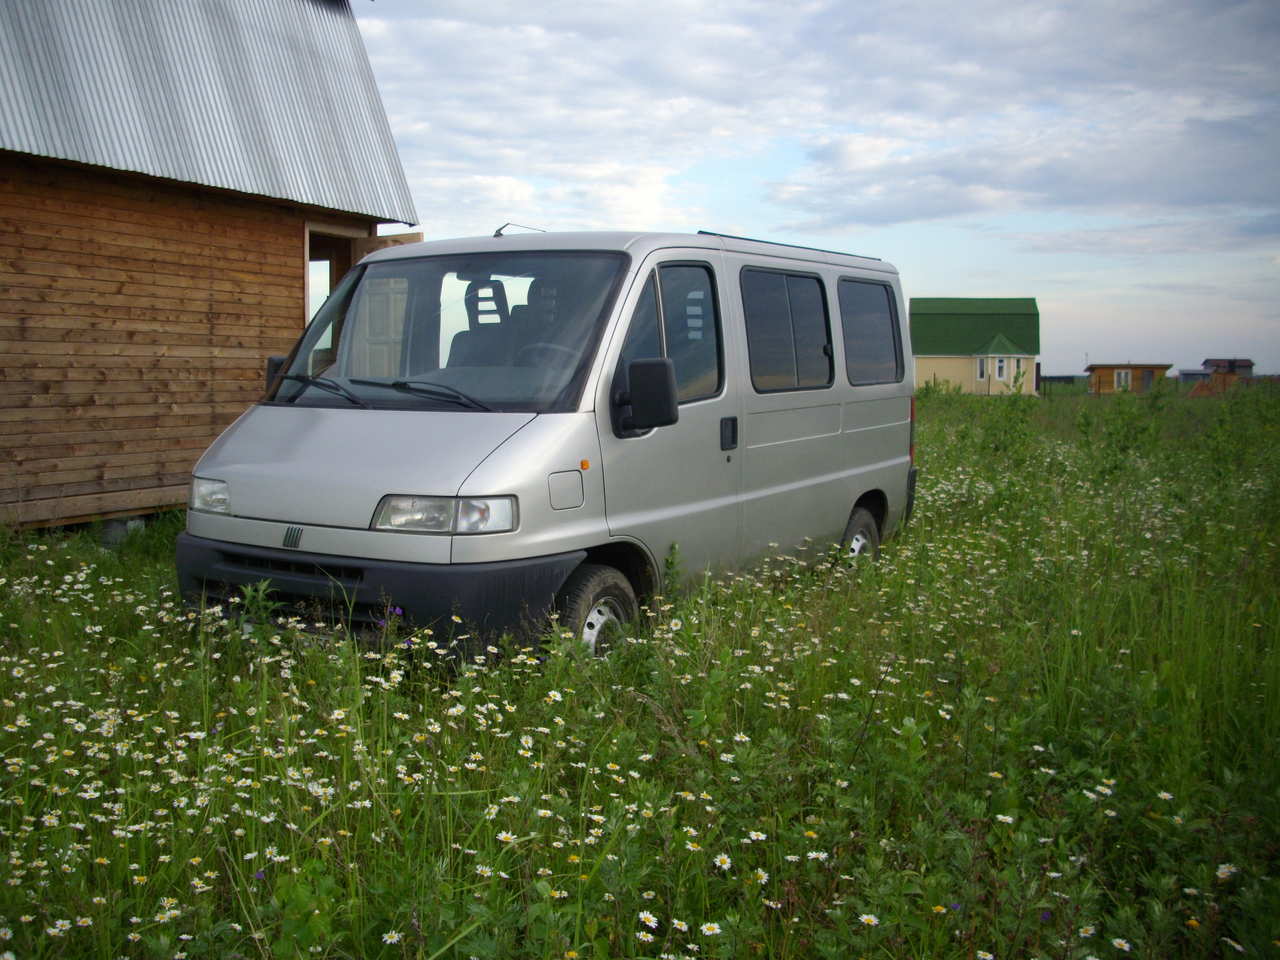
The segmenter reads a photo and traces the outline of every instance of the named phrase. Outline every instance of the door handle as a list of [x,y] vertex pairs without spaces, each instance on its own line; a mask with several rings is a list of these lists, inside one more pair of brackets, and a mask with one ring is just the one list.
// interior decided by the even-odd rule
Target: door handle
[[720,418],[720,449],[724,451],[736,449],[738,442],[738,420],[736,416]]

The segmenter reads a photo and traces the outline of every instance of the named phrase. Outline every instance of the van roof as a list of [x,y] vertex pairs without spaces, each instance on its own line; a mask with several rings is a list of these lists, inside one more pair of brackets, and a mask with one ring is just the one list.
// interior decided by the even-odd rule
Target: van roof
[[669,247],[698,248],[784,258],[807,262],[831,264],[896,275],[898,271],[890,264],[874,258],[706,232],[692,233],[614,232],[536,232],[440,240],[398,245],[369,254],[367,261],[469,253],[542,250],[601,250],[626,252],[640,259],[654,251]]

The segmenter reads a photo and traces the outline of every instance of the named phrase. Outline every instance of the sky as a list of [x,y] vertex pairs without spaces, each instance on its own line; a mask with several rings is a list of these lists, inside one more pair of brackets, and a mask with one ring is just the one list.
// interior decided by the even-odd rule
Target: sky
[[909,297],[1036,297],[1040,311],[1043,373],[1080,373],[1089,362],[1157,362],[1190,369],[1208,357],[1252,357],[1259,372],[1280,373],[1280,7],[1278,0],[971,0],[965,4],[888,0],[668,0],[529,3],[525,0],[351,0],[427,239],[487,235],[508,221],[543,229],[710,230],[879,257],[897,266]]

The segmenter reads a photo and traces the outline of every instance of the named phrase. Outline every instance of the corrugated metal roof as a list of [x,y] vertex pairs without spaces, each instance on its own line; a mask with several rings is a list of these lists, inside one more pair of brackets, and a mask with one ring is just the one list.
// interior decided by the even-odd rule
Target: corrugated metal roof
[[126,170],[412,224],[418,220],[368,59],[347,0],[5,0],[0,3],[0,148]]
[[911,298],[910,303],[910,328],[913,354],[917,356],[965,356],[985,354],[993,338],[1001,335],[1022,354],[1037,356],[1040,351],[1039,320],[1038,307],[1035,298]]

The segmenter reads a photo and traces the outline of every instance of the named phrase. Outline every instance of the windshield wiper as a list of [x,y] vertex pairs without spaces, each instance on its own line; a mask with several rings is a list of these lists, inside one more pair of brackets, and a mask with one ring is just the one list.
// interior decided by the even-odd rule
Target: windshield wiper
[[442,383],[404,380],[383,381],[355,378],[350,378],[351,382],[363,385],[375,385],[455,403],[472,409],[490,412],[492,408],[471,396],[455,388]]
[[[315,386],[345,399],[353,404],[363,408],[370,408],[370,404],[335,380],[325,377],[297,374],[280,374],[281,379],[298,382],[306,386]],[[301,393],[300,392],[289,398],[287,402],[294,402]]]

